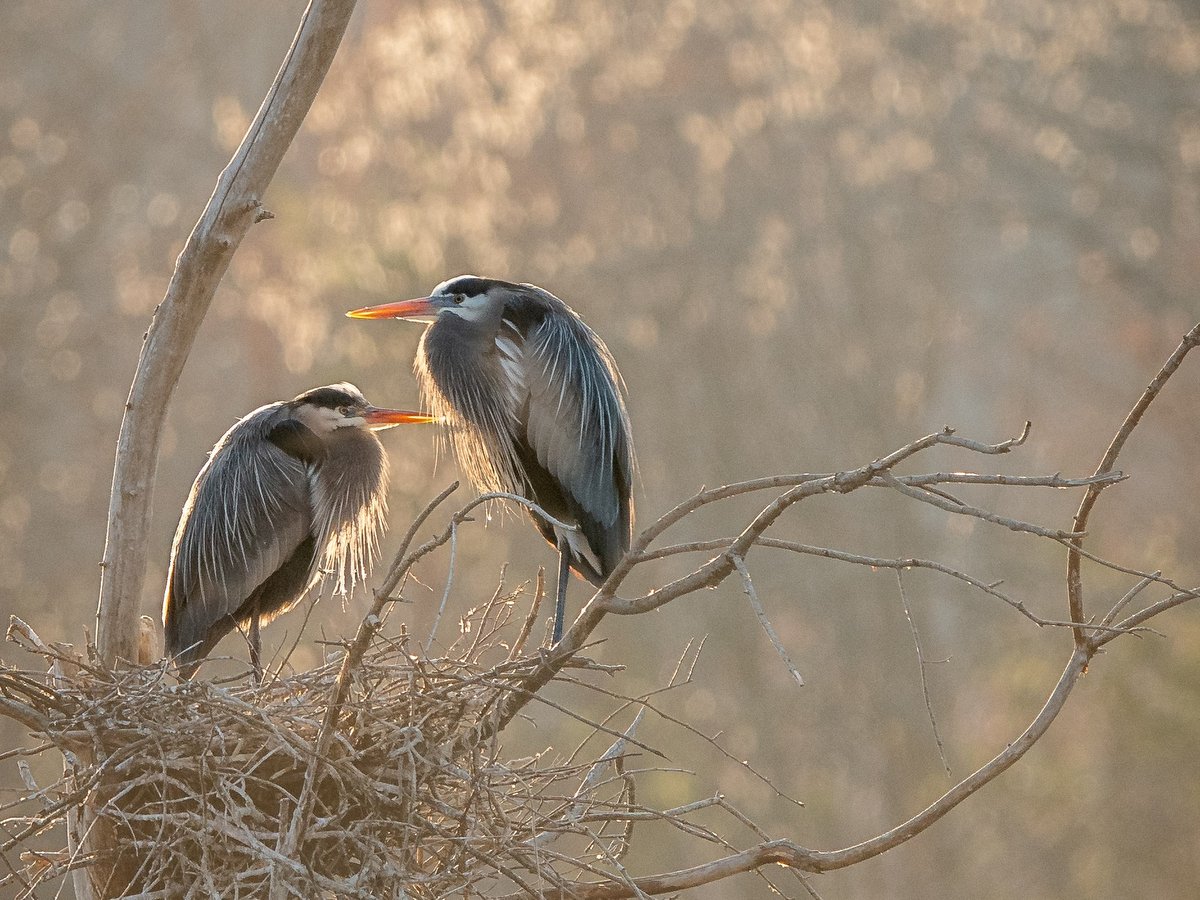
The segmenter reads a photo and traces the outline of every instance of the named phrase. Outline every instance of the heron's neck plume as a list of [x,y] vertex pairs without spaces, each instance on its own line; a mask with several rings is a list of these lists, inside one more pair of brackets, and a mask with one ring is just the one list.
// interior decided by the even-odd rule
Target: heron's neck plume
[[487,328],[460,320],[461,325],[436,323],[422,338],[414,367],[426,406],[447,425],[438,436],[453,445],[458,466],[479,490],[520,491],[524,484],[513,448],[513,433],[519,426],[519,410],[522,400],[512,390],[512,374],[520,369],[523,341],[522,336],[504,323],[498,312]]
[[365,581],[368,568],[377,555],[379,542],[386,525],[388,473],[387,457],[378,439],[368,431],[358,428],[341,428],[325,437],[330,450],[313,477],[314,495],[314,533],[318,536],[322,571],[326,572],[334,594],[350,594],[358,582]]

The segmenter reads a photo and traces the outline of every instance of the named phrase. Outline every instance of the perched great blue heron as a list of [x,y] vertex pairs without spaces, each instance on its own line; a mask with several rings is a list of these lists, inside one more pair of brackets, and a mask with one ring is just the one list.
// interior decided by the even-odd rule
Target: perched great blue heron
[[432,324],[422,336],[414,367],[430,411],[447,423],[459,465],[481,490],[500,490],[524,496],[577,530],[563,530],[532,514],[539,531],[560,553],[554,633],[555,643],[561,638],[568,567],[595,585],[601,584],[629,546],[633,519],[631,484],[634,461],[629,421],[622,396],[622,381],[614,361],[601,339],[564,302],[540,287],[466,275],[443,282],[427,297],[350,311],[354,318],[404,318]]
[[290,401],[268,404],[243,417],[218,441],[190,490],[173,542],[163,609],[166,653],[175,660],[183,677],[190,677],[219,640],[236,627],[247,630],[253,669],[261,677],[259,626],[292,608],[309,587],[327,574],[335,591],[345,591],[364,578],[385,525],[388,466],[383,447],[371,431],[397,424],[433,421],[427,414],[371,407],[354,384],[343,383],[311,389]]

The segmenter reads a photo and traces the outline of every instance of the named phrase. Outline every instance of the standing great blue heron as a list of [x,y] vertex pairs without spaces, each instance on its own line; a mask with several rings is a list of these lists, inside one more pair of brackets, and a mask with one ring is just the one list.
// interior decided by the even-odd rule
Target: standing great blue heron
[[388,464],[383,448],[371,430],[402,423],[433,421],[430,415],[372,407],[354,385],[343,383],[312,389],[289,401],[265,405],[242,418],[218,441],[191,488],[174,538],[163,608],[166,653],[176,661],[182,677],[189,678],[218,641],[236,627],[247,629],[253,668],[261,676],[259,627],[291,608],[324,573],[331,576],[335,591],[344,591],[363,579],[385,525]]
[[563,530],[532,514],[537,529],[560,553],[553,642],[561,639],[568,567],[598,587],[629,547],[633,518],[631,483],[634,461],[629,422],[622,396],[622,381],[613,358],[602,341],[566,303],[538,286],[465,275],[440,283],[428,297],[350,311],[354,318],[404,318],[432,324],[422,336],[414,367],[430,410],[446,422],[459,465],[481,490],[500,490],[524,496],[576,530]]

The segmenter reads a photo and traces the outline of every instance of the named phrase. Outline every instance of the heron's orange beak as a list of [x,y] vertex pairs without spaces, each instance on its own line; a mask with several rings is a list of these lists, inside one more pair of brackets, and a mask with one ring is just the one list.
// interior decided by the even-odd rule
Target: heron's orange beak
[[367,407],[360,414],[370,428],[374,430],[386,428],[401,424],[422,424],[435,422],[437,417],[427,414],[395,409]]
[[348,317],[364,319],[402,318],[423,318],[427,319],[437,316],[438,308],[433,304],[431,296],[414,299],[394,302],[352,310],[346,313]]

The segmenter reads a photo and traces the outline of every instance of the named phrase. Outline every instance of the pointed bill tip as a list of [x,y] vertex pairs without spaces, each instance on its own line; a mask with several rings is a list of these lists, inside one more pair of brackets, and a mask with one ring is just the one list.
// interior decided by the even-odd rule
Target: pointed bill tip
[[395,409],[371,407],[363,411],[362,418],[372,427],[387,427],[402,424],[426,424],[436,422],[438,417],[425,413]]
[[345,314],[346,317],[358,319],[366,319],[387,318],[387,316],[378,312],[376,307],[365,307],[348,311]]
[[345,315],[350,318],[363,319],[405,318],[426,317],[437,313],[428,297],[409,300],[397,301],[380,305],[361,308],[349,311]]

